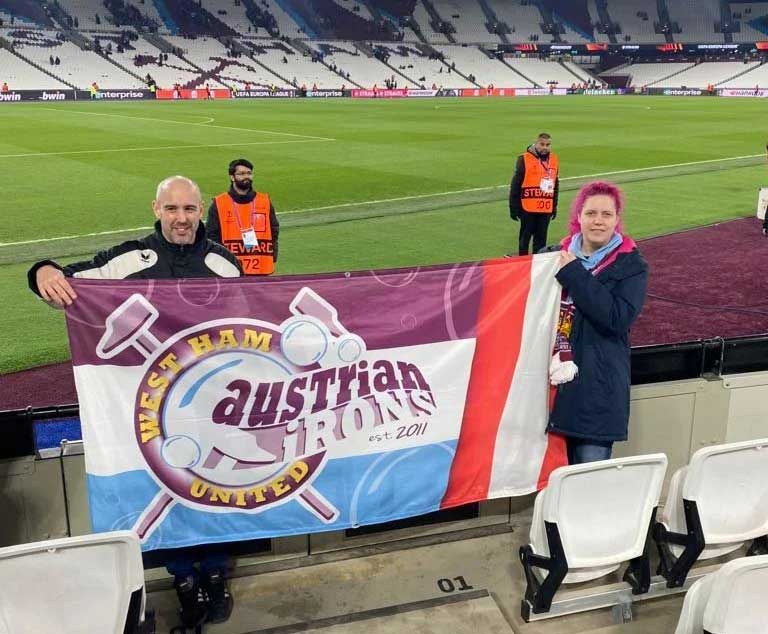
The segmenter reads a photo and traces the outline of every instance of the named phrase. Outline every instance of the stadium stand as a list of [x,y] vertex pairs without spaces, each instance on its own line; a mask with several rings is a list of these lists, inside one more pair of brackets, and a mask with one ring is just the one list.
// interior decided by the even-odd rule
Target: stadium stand
[[734,75],[741,74],[760,65],[758,61],[747,64],[735,62],[705,62],[696,65],[684,71],[669,78],[658,81],[654,85],[660,87],[678,87],[683,86],[701,88],[706,88],[708,84],[718,85],[731,79]]
[[42,20],[38,20],[28,16],[14,13],[7,7],[0,7],[0,20],[2,20],[4,24],[20,27],[39,27],[54,26],[50,21]]
[[324,89],[338,89],[343,84],[350,83],[318,61],[309,54],[304,54],[286,43],[278,40],[242,40],[243,44],[252,52],[252,58],[285,82],[283,85],[293,84],[299,87],[303,85],[310,89],[314,86]]
[[311,37],[313,33],[303,30],[299,22],[293,19],[276,0],[259,0],[259,4],[262,5],[262,9],[269,12],[274,18],[276,22],[279,34],[285,37],[292,38]]
[[429,88],[433,85],[455,88],[473,88],[477,86],[469,80],[450,68],[453,60],[446,55],[444,62],[420,48],[417,45],[378,45],[377,54],[384,54],[387,58],[387,63],[399,73],[410,80],[414,86]]
[[420,31],[427,42],[433,44],[445,44],[450,42],[446,35],[436,30],[432,24],[433,20],[422,0],[418,0],[413,13],[413,18],[420,28]]
[[[628,76],[630,79],[630,84],[638,89],[644,86],[652,86],[663,80],[670,78],[688,69],[693,68],[694,63],[641,63],[637,64],[627,64],[609,69],[599,74],[602,76]],[[678,85],[676,82],[671,85]]]
[[434,47],[448,58],[455,61],[457,65],[464,73],[473,75],[481,86],[492,84],[497,87],[512,87],[529,88],[536,87],[534,83],[527,80],[508,66],[495,58],[491,58],[479,47],[443,46]]
[[739,25],[739,30],[733,34],[734,41],[741,42],[751,42],[768,40],[768,4],[761,2],[730,2],[731,16],[734,22]]
[[232,84],[241,87],[248,83],[264,86],[283,84],[279,77],[258,68],[246,58],[231,57],[230,52],[224,44],[215,38],[197,38],[192,40],[176,36],[169,36],[165,39],[174,47],[181,50],[183,59],[202,72],[191,82],[187,82],[184,87],[190,88],[201,87],[207,82],[212,85],[217,84],[226,86]]
[[499,43],[501,40],[497,34],[490,33],[487,27],[487,18],[480,5],[477,1],[467,2],[459,2],[455,0],[433,0],[436,9],[444,19],[448,19],[455,29],[455,37],[458,42],[467,43]]
[[695,5],[695,10],[692,10],[691,0],[666,0],[671,20],[679,24],[682,31],[674,36],[676,41],[687,42],[723,42],[723,35],[715,32],[715,23],[720,20],[720,8],[718,0],[698,0]]
[[545,86],[549,84],[556,84],[562,88],[570,87],[573,83],[586,80],[584,71],[579,72],[577,77],[570,69],[573,65],[567,67],[557,62],[544,60],[532,57],[526,58],[521,57],[505,60],[511,67],[517,70],[525,76],[541,86]]
[[753,66],[748,72],[731,78],[717,86],[720,88],[753,88],[755,87],[768,88],[768,64]]
[[[142,631],[154,631],[154,627],[143,628],[143,624],[153,618],[145,613],[146,595],[140,541],[134,532],[120,531],[36,542],[0,549],[0,582],[4,590],[0,595],[0,610],[2,631],[22,634],[32,632],[56,632],[60,634],[74,634],[80,632],[99,632],[103,634],[137,634]],[[34,601],[25,600],[25,596],[44,579],[46,591],[37,593]]]
[[338,41],[321,41],[317,42],[311,42],[311,46],[318,54],[322,55],[326,65],[335,66],[342,75],[350,74],[350,80],[345,83],[349,86],[351,81],[358,85],[369,88],[374,85],[383,86],[385,81],[393,74],[392,69],[375,57],[368,55],[350,42]]
[[698,450],[692,457],[688,465],[677,470],[671,479],[666,503],[654,530],[661,560],[661,573],[672,587],[682,586],[692,566],[696,561],[719,557],[742,547],[744,543],[754,540],[750,548],[749,554],[767,550],[768,512],[764,502],[768,497],[768,484],[765,475],[768,464],[768,438],[750,441],[712,446]]
[[131,43],[131,48],[125,49],[122,53],[115,51],[111,56],[115,61],[135,73],[143,77],[150,74],[160,88],[170,88],[177,83],[183,85],[193,82],[200,76],[200,71],[184,60],[179,58],[175,55],[169,53],[169,60],[161,63],[162,51],[141,37],[140,39]]
[[506,23],[512,31],[511,39],[518,41],[532,41],[534,37],[546,42],[551,41],[551,36],[542,33],[541,26],[542,16],[535,4],[529,2],[522,4],[521,0],[487,0],[499,19]]
[[169,31],[154,2],[134,3],[128,0],[105,0],[105,5],[113,15],[112,22],[118,26],[132,26],[138,29],[144,29],[163,34],[169,34]]
[[661,43],[667,41],[663,33],[656,33],[654,23],[659,19],[652,3],[642,0],[608,0],[608,10],[612,19],[620,25],[621,31],[620,40],[636,42]]
[[372,22],[376,21],[376,18],[364,1],[352,0],[332,0],[343,10],[352,13],[356,13],[361,19]]
[[552,11],[552,16],[560,31],[560,39],[569,43],[576,43],[593,42],[595,38],[593,34],[594,28],[593,23],[586,0],[550,0]]
[[74,27],[80,30],[96,30],[108,28],[112,26],[106,19],[108,12],[101,0],[59,0],[58,3],[65,13],[73,19],[74,23]]
[[238,34],[269,35],[265,30],[260,33],[255,32],[258,30],[247,17],[246,8],[242,2],[238,3],[227,3],[223,8],[220,0],[203,0],[202,7]]
[[[68,41],[61,41],[61,33],[53,31],[14,29],[2,31],[4,37],[12,42],[18,55],[50,73],[69,85],[84,89],[95,81],[103,88],[137,88],[143,86],[143,82],[92,51],[87,51]],[[51,65],[50,61],[52,56],[60,59],[60,64]]]
[[7,82],[11,90],[35,90],[68,89],[67,85],[51,76],[32,66],[28,62],[7,50],[0,48],[0,67],[2,75],[1,80]]
[[[662,453],[560,467],[551,474],[548,485],[536,496],[530,532],[530,544],[520,548],[520,557],[525,573],[527,585],[523,609],[535,612],[547,611],[561,583],[575,583],[599,578],[616,570],[623,562],[631,562],[623,579],[636,588],[650,581],[650,563],[647,545],[650,537],[650,528],[658,505],[667,465],[667,457]],[[545,569],[546,576],[538,574]]]

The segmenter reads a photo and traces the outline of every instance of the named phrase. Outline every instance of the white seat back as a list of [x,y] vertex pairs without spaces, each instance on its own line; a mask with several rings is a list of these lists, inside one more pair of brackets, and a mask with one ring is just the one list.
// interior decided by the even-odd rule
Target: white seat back
[[542,522],[552,522],[558,525],[569,569],[607,567],[641,556],[643,552],[652,512],[658,504],[668,460],[664,454],[653,454],[568,466],[557,469],[551,474],[547,488],[541,492],[540,514],[534,508],[534,523],[531,528],[531,543],[536,553],[549,554]]
[[24,544],[0,549],[0,634],[39,634],[43,633],[72,634],[123,634],[132,593],[145,587],[140,545],[135,533],[122,531]]
[[700,579],[692,585],[686,594],[676,629],[674,634],[702,634],[703,630],[704,614],[710,595],[713,582],[715,575],[711,574]]
[[704,448],[696,452],[691,459],[682,490],[682,498],[696,502],[707,544],[725,544],[750,540],[768,533],[768,438]]
[[724,564],[714,575],[710,596],[704,612],[703,629],[712,634],[764,634],[768,628],[768,603],[765,599],[765,592],[768,587],[768,556],[757,556],[737,559]]

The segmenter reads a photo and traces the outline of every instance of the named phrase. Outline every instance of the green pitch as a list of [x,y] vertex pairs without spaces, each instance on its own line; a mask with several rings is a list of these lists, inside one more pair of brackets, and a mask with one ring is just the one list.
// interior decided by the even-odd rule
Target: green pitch
[[768,133],[766,103],[762,100],[642,97],[399,100],[383,101],[325,100],[16,104],[0,108],[0,186],[5,220],[0,224],[0,287],[5,305],[0,317],[0,374],[68,358],[62,313],[48,308],[27,291],[25,272],[30,262],[43,258],[75,260],[130,237],[144,235],[152,221],[150,205],[157,182],[173,173],[189,176],[199,183],[207,200],[227,187],[226,164],[241,155],[255,162],[255,186],[270,193],[283,223],[278,273],[284,274],[463,261],[499,256],[515,250],[517,224],[510,221],[506,204],[507,187],[516,156],[542,131],[550,132],[562,163],[561,212],[550,231],[551,242],[563,235],[567,208],[576,188],[595,174],[624,184],[628,205],[625,222],[631,235],[645,237],[754,213],[757,189],[768,182],[764,151]]

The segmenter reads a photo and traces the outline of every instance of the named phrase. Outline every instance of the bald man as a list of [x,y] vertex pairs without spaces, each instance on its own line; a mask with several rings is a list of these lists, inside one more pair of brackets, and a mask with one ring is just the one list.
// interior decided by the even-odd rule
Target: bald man
[[[166,279],[173,278],[240,277],[242,270],[236,258],[224,247],[208,239],[201,218],[203,206],[200,190],[196,183],[183,176],[171,176],[158,185],[152,208],[157,219],[154,233],[138,240],[131,240],[99,253],[91,260],[63,266],[49,260],[36,263],[27,273],[30,289],[53,307],[63,308],[76,300],[77,296],[67,278],[104,279]],[[180,603],[180,618],[185,627],[193,628],[205,622],[218,623],[226,621],[232,611],[233,601],[226,579],[228,556],[228,544],[215,544],[167,551],[165,563],[170,573],[174,575],[174,584]],[[199,570],[193,565],[199,561]]]
[[171,176],[158,185],[152,208],[156,219],[155,232],[141,239],[128,241],[99,253],[91,260],[72,264],[63,267],[50,260],[39,262],[32,266],[28,273],[29,288],[53,307],[62,308],[71,304],[77,297],[67,278],[106,279],[157,279],[213,277],[239,277],[243,272],[236,258],[224,247],[207,239],[204,226],[201,222],[203,204],[199,188],[195,182],[183,176]]

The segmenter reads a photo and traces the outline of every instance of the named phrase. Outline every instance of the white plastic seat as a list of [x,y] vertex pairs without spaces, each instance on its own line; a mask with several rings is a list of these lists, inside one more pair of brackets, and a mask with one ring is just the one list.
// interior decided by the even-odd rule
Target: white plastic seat
[[549,555],[544,522],[557,523],[568,565],[568,573],[563,582],[570,583],[585,581],[603,576],[617,569],[621,564],[641,555],[645,545],[653,510],[658,504],[668,460],[663,453],[588,463],[559,468],[551,474],[548,485],[536,498],[530,537],[534,553]]
[[529,544],[520,548],[519,556],[526,576],[526,591],[521,610],[523,619],[529,621],[532,613],[541,614],[550,610],[554,596],[561,584],[591,580],[605,575],[617,569],[624,562],[629,562],[622,579],[631,586],[633,594],[642,594],[648,591],[651,579],[649,553],[650,534],[667,466],[667,459],[664,453],[594,462],[558,468],[550,474],[548,486],[539,493],[535,502]]
[[149,623],[144,623],[145,590],[140,544],[134,532],[121,531],[37,542],[0,549],[0,634],[39,634],[46,633],[67,634],[120,634],[148,631]]
[[768,603],[765,599],[765,590],[768,586],[768,555],[736,559],[725,564],[714,574],[709,599],[704,610],[703,631],[709,634],[764,634],[768,628]]
[[[696,527],[689,527],[685,514],[686,503],[691,514],[694,504],[701,527],[701,536],[704,546],[697,559],[702,560],[721,556],[738,549],[746,542],[768,534],[768,438],[702,448],[693,455],[688,466],[677,470],[671,479],[667,501],[660,514],[660,521],[667,530],[685,536]],[[681,545],[669,543],[671,554],[679,558],[685,550]],[[679,582],[684,572],[681,568],[674,575]]]
[[686,593],[680,616],[678,622],[675,634],[703,634],[704,613],[709,599],[715,574],[711,574],[703,577],[693,584]]

